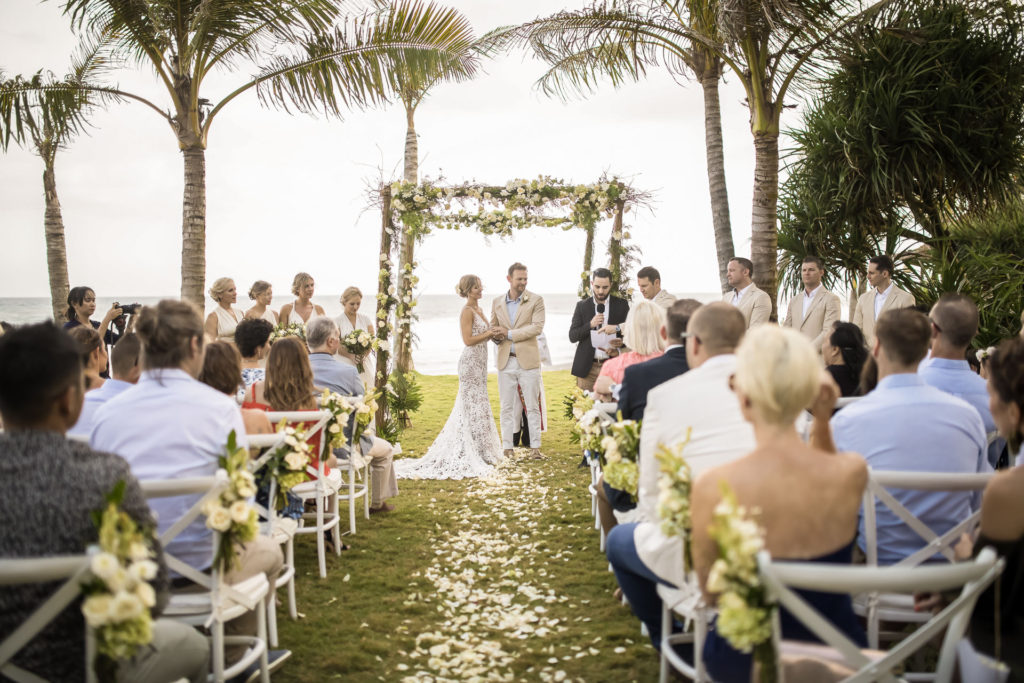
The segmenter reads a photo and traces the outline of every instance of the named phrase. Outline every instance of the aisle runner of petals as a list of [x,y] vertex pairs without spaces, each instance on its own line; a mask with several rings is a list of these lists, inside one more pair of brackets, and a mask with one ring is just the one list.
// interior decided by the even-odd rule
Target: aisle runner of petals
[[[553,507],[574,502],[531,481],[531,470],[519,468],[515,462],[506,462],[489,478],[472,482],[465,495],[484,503],[490,511],[475,514],[468,508],[447,511],[463,530],[438,542],[433,563],[424,572],[413,574],[413,579],[427,579],[433,589],[410,593],[404,606],[437,606],[440,629],[418,634],[414,651],[398,653],[409,662],[396,665],[404,683],[459,681],[514,681],[526,677],[543,681],[567,681],[569,677],[557,666],[563,661],[600,654],[595,642],[586,645],[551,642],[550,637],[568,630],[563,620],[550,616],[548,605],[570,601],[547,586],[548,572],[571,571],[572,550],[552,551],[545,542],[529,542],[538,530],[538,518]],[[523,647],[550,655],[544,668],[516,666],[517,653],[508,645],[515,641],[528,641]],[[589,622],[589,617],[581,616],[576,620]],[[436,498],[428,506],[436,510]],[[589,601],[582,601],[581,614]]]

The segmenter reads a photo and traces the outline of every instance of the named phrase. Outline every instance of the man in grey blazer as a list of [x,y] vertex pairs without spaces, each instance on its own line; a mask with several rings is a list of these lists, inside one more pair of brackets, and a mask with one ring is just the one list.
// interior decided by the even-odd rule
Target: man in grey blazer
[[769,322],[772,309],[771,299],[767,293],[757,287],[752,281],[753,271],[753,263],[748,259],[741,257],[732,257],[727,266],[727,279],[732,291],[726,293],[723,297],[723,302],[728,303],[736,307],[743,316],[748,329],[755,325]]
[[790,300],[783,326],[796,329],[809,338],[816,349],[820,354],[823,340],[831,333],[833,324],[840,320],[840,302],[839,297],[825,289],[822,284],[824,269],[822,259],[809,255],[803,259],[801,266],[801,277],[805,288]]
[[868,261],[867,276],[871,289],[859,297],[852,322],[862,329],[868,349],[872,349],[875,341],[875,325],[880,315],[886,311],[912,307],[916,304],[913,295],[895,286],[891,280],[895,265],[888,255],[877,255]]

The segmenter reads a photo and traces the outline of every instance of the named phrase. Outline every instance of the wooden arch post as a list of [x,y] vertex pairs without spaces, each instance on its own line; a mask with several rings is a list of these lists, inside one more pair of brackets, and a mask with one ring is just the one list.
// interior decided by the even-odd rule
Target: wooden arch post
[[380,192],[382,219],[379,262],[380,270],[378,281],[377,314],[375,318],[376,336],[381,343],[376,356],[375,389],[380,396],[375,418],[378,425],[386,425],[388,406],[385,390],[390,375],[389,366],[389,322],[392,297],[389,292],[393,277],[392,252],[394,231],[391,216],[391,189],[389,185],[384,185]]

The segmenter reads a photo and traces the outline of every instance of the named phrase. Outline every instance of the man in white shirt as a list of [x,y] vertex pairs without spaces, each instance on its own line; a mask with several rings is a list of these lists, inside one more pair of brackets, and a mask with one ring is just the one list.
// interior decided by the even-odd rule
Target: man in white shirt
[[646,299],[652,301],[667,310],[676,300],[676,297],[667,291],[661,288],[661,280],[659,271],[651,266],[645,266],[638,271],[637,276],[637,282],[641,295]]
[[824,338],[831,333],[833,324],[840,320],[840,302],[839,297],[825,289],[822,284],[824,272],[823,262],[816,256],[808,255],[803,260],[801,267],[801,274],[804,290],[790,300],[786,317],[783,326],[795,328],[810,339],[820,355]]
[[607,538],[607,554],[618,581],[634,612],[646,625],[655,647],[660,647],[661,603],[656,591],[657,582],[680,587],[684,584],[683,549],[681,538],[664,536],[657,513],[659,467],[655,455],[659,445],[674,447],[683,442],[689,429],[690,439],[683,451],[695,478],[704,470],[738,459],[754,448],[754,437],[751,425],[743,417],[738,402],[728,383],[735,370],[735,351],[746,330],[746,323],[734,306],[715,302],[702,307],[692,316],[685,334],[687,359],[691,370],[650,390],[641,430],[639,463],[638,522],[616,526]]
[[136,384],[141,374],[140,353],[141,346],[137,336],[132,332],[121,337],[117,345],[113,346],[110,353],[112,378],[105,381],[102,386],[85,394],[82,411],[77,423],[67,433],[72,436],[89,437],[92,430],[95,413],[99,407]]
[[892,259],[885,254],[870,258],[867,269],[867,277],[871,289],[859,297],[852,322],[862,329],[869,350],[873,348],[875,339],[875,323],[884,311],[913,307],[916,303],[913,295],[895,286],[892,281],[894,266]]
[[772,308],[771,300],[768,294],[756,286],[752,281],[753,271],[753,263],[748,259],[741,257],[733,257],[727,265],[727,280],[732,290],[723,296],[723,301],[736,307],[743,316],[746,328],[769,321]]

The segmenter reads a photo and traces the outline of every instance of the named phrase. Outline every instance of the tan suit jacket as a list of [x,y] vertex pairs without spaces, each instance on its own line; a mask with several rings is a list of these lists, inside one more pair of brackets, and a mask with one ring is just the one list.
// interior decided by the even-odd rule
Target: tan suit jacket
[[[769,322],[772,307],[769,295],[752,283],[738,303],[737,308],[743,315],[748,329],[752,326]],[[735,292],[731,291],[723,295],[723,302],[731,304]]]
[[[873,348],[875,340],[875,298],[877,293],[876,289],[872,288],[859,297],[852,322],[861,328],[868,346],[869,350]],[[889,291],[881,310],[880,314],[890,310],[912,307],[916,304],[913,295],[891,284],[891,291]]]
[[806,316],[802,315],[805,292],[803,289],[790,300],[786,317],[783,326],[796,329],[809,338],[817,351],[821,353],[821,347],[825,337],[830,334],[833,324],[840,319],[840,311],[841,303],[838,296],[823,288],[817,292],[812,300]]
[[506,327],[509,331],[506,339],[499,344],[497,366],[499,370],[504,369],[508,361],[512,343],[515,343],[516,357],[520,367],[527,370],[537,368],[541,366],[537,337],[543,330],[545,319],[545,309],[542,297],[527,290],[522,296],[527,300],[521,301],[516,313],[515,320],[510,320],[505,302],[505,293],[493,300],[490,325]]

